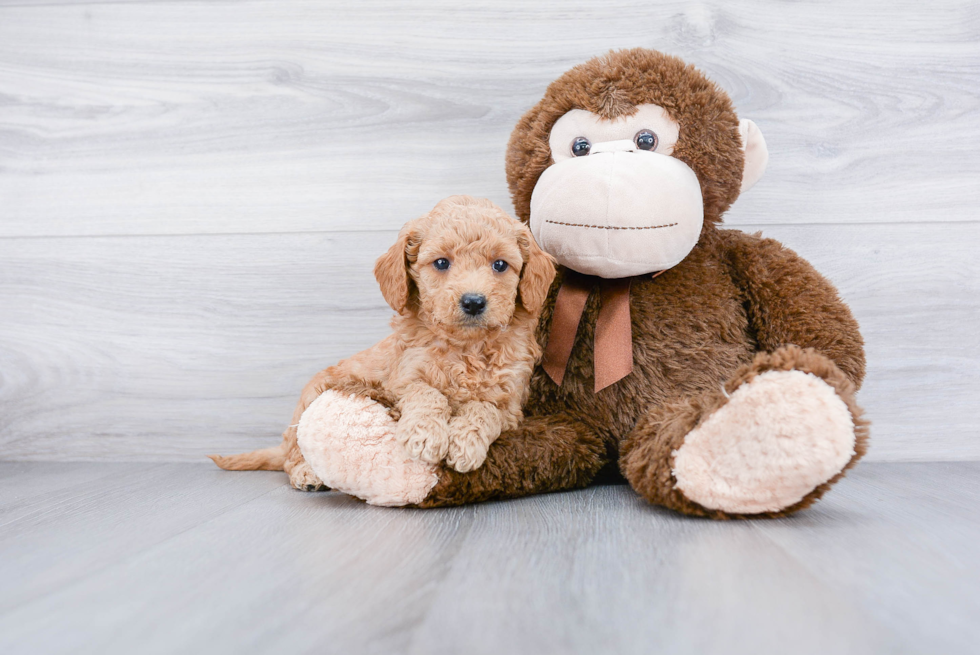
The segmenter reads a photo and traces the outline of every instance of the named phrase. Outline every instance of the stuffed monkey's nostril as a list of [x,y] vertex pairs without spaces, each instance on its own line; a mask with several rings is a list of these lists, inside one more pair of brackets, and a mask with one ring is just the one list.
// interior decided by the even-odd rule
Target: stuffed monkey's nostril
[[477,316],[483,313],[487,305],[487,301],[485,295],[479,294],[468,293],[461,296],[460,305],[464,312],[471,316]]

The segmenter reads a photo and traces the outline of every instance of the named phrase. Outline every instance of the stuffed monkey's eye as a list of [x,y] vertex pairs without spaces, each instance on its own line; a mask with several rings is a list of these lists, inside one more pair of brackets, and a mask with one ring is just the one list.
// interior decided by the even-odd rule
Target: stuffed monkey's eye
[[658,137],[652,130],[645,129],[638,132],[634,137],[634,142],[639,150],[650,151],[655,150],[658,144]]
[[442,271],[447,270],[450,266],[450,261],[445,258],[439,258],[433,262],[433,266],[438,270]]
[[571,153],[577,157],[588,155],[591,148],[591,143],[587,138],[579,136],[574,139],[571,145]]
[[497,260],[492,263],[493,270],[499,273],[503,273],[508,269],[509,265],[506,261],[502,260]]

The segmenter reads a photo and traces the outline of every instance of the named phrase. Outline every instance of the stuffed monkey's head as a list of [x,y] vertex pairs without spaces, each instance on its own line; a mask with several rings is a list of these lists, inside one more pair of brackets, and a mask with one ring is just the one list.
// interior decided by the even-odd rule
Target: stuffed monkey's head
[[739,121],[726,94],[696,69],[677,58],[651,50],[635,49],[610,53],[572,69],[549,86],[543,99],[521,119],[511,136],[507,156],[507,176],[517,215],[528,224],[539,245],[571,270],[613,279],[668,269],[685,258],[705,230],[713,229],[736,197],[761,177],[769,157],[760,130],[750,121]]

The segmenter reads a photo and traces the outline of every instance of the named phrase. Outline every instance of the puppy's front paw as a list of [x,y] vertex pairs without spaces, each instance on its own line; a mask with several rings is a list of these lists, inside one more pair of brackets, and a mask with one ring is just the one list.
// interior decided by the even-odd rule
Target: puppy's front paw
[[449,428],[447,423],[443,418],[421,415],[411,415],[403,414],[398,423],[396,434],[396,439],[403,445],[410,456],[425,462],[433,464],[441,462],[446,456],[449,444]]
[[455,417],[449,423],[449,440],[447,457],[446,462],[457,471],[465,473],[479,468],[486,459],[490,443],[493,441],[476,426],[471,425],[466,419]]

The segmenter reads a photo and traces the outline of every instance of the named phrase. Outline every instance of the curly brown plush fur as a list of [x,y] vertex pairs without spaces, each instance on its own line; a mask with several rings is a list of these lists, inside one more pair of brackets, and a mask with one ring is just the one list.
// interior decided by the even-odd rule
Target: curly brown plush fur
[[[698,424],[725,404],[727,394],[765,370],[800,370],[820,378],[835,390],[852,414],[856,441],[848,469],[866,452],[868,429],[853,398],[866,370],[863,343],[856,321],[831,284],[800,257],[774,240],[718,228],[723,213],[739,194],[743,162],[737,117],[727,96],[695,68],[674,57],[639,48],[610,54],[572,69],[549,86],[543,99],[517,123],[507,151],[507,177],[518,216],[529,221],[531,195],[540,174],[552,163],[547,137],[555,121],[571,109],[584,109],[608,118],[633,113],[642,102],[660,104],[681,127],[673,154],[697,173],[706,207],[701,240],[683,262],[655,278],[640,276],[632,279],[631,304],[634,367],[632,375],[594,394],[592,344],[599,303],[598,288],[589,297],[561,388],[538,367],[533,377],[523,427],[504,434],[491,448],[484,468],[465,474],[447,470],[422,506],[437,506],[581,487],[594,480],[601,470],[617,465],[637,492],[650,501],[689,514],[719,518],[744,516],[701,506],[682,495],[672,471],[673,455]],[[791,506],[751,516],[782,516],[811,505],[842,475],[843,471]],[[561,275],[553,284],[537,331],[545,345]]]

